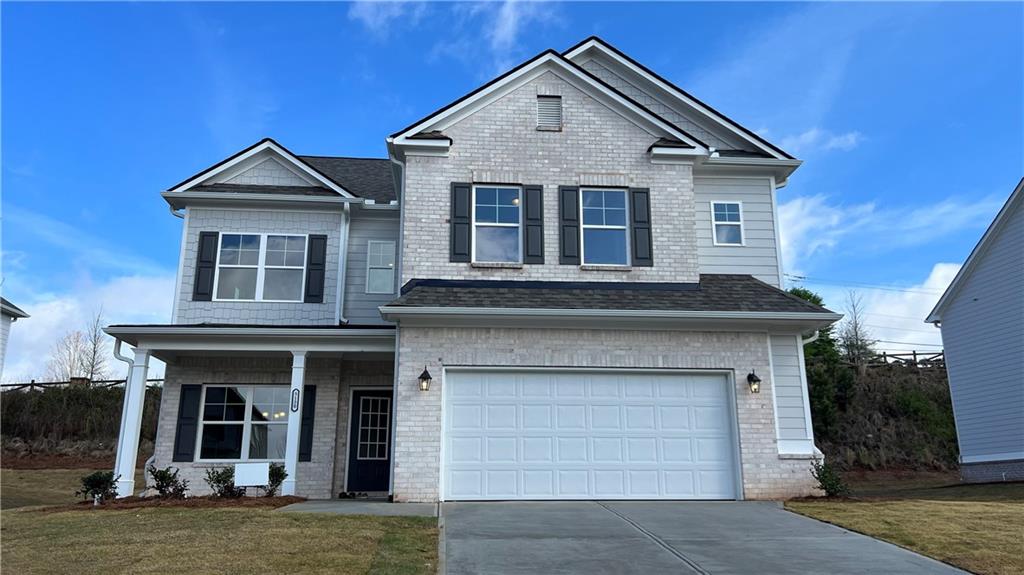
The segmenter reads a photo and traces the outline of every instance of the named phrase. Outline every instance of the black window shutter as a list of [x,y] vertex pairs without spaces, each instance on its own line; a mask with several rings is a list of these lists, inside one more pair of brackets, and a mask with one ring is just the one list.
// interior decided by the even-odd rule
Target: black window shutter
[[298,460],[305,462],[311,461],[316,399],[316,385],[305,385],[303,389],[303,403],[301,417],[300,432],[299,455]]
[[197,384],[186,384],[181,386],[177,421],[172,458],[173,462],[190,462],[194,460],[199,421],[202,386]]
[[471,262],[471,208],[472,186],[468,183],[451,183],[450,245],[450,262]]
[[194,272],[194,280],[193,301],[212,301],[214,280],[218,249],[219,232],[200,232],[197,250],[197,259]]
[[560,254],[559,263],[566,265],[580,265],[580,244],[579,195],[578,187],[562,186],[559,189],[559,219]]
[[306,282],[304,299],[304,303],[323,303],[326,266],[327,235],[310,235],[308,239],[307,254]]
[[523,248],[523,264],[544,264],[543,201],[543,187],[539,185],[528,185],[524,187]]
[[630,188],[631,223],[632,266],[648,267],[653,266],[653,260],[649,195],[649,190],[641,188]]

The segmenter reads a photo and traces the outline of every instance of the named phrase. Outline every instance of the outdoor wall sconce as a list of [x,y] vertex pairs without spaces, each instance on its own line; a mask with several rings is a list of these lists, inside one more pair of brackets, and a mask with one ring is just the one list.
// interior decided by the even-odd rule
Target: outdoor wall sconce
[[756,374],[753,369],[747,376],[747,382],[749,386],[751,393],[759,393],[761,380]]
[[429,372],[425,366],[423,371],[418,378],[419,386],[420,391],[425,392],[429,390],[432,378]]

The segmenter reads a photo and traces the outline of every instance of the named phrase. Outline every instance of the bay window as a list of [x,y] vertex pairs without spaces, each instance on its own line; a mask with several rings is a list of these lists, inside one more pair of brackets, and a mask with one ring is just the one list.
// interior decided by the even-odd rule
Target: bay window
[[582,189],[581,194],[582,218],[582,262],[586,265],[629,265],[627,210],[627,195],[625,190],[592,190]]
[[200,460],[283,460],[285,456],[288,413],[289,386],[254,385],[250,386],[234,385],[204,386],[199,434],[200,438]]
[[301,302],[303,298],[307,240],[306,235],[256,234],[221,234],[215,282],[216,300]]
[[473,234],[473,261],[484,263],[521,263],[521,201],[519,188],[494,186],[474,186]]

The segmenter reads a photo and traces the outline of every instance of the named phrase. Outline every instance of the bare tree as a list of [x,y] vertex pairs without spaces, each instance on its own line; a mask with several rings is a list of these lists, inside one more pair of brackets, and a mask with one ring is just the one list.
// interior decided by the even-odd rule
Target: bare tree
[[87,325],[85,333],[85,354],[82,367],[83,375],[93,381],[106,379],[109,372],[108,364],[109,346],[108,336],[103,332],[102,328],[104,323],[102,306],[93,316],[91,322]]
[[862,297],[854,291],[850,291],[847,296],[846,309],[846,317],[839,329],[839,345],[844,358],[860,367],[865,366],[868,360],[875,355],[873,348],[877,342],[873,340],[869,331],[865,325],[865,312]]
[[57,341],[52,349],[50,358],[47,364],[47,377],[53,381],[67,381],[75,377],[87,377],[90,381],[104,379],[109,373],[107,355],[109,351],[109,342],[102,330],[103,323],[102,308],[91,317],[84,330],[72,330],[68,332]]

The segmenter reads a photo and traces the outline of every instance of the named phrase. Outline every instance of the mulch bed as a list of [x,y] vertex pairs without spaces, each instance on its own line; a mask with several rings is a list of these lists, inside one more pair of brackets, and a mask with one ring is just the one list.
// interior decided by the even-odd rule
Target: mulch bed
[[99,506],[95,506],[92,501],[84,501],[74,504],[41,508],[36,511],[48,513],[70,511],[102,511],[150,508],[276,508],[307,500],[303,497],[293,496],[261,497],[217,498],[209,496],[201,496],[182,499],[163,499],[156,497],[143,498],[139,497],[126,497],[107,502]]

